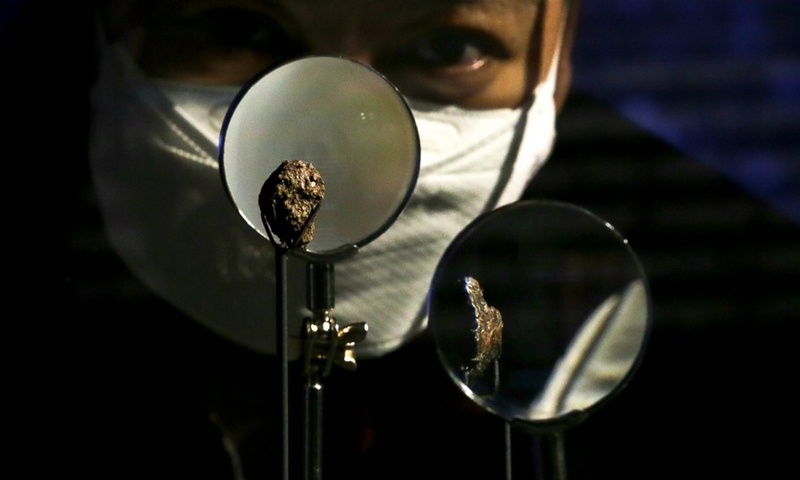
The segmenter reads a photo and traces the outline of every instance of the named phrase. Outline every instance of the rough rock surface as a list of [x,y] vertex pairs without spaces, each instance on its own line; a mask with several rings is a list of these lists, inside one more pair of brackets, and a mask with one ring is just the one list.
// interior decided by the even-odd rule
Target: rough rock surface
[[263,186],[259,198],[259,204],[274,235],[285,245],[293,248],[306,246],[312,241],[314,230],[313,218],[305,231],[303,230],[311,215],[324,198],[325,186],[320,174],[311,163],[300,160],[288,160],[282,162],[280,166],[272,173]]

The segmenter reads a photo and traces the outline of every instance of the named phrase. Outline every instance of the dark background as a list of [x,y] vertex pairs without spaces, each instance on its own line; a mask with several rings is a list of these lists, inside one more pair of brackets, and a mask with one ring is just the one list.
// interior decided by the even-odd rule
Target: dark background
[[574,86],[617,106],[626,116],[662,137],[692,157],[717,167],[755,193],[769,200],[800,222],[800,51],[800,2],[781,0],[601,0],[585,0],[574,56]]

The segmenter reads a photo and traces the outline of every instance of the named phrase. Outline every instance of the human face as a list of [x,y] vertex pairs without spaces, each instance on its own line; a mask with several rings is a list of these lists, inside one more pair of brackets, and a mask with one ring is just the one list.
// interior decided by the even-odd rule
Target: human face
[[526,100],[547,71],[561,31],[562,1],[510,0],[174,0],[142,0],[118,31],[145,72],[152,76],[206,84],[242,84],[267,68],[304,55],[343,55],[371,65],[393,82],[403,94],[419,99],[476,108],[516,107]]

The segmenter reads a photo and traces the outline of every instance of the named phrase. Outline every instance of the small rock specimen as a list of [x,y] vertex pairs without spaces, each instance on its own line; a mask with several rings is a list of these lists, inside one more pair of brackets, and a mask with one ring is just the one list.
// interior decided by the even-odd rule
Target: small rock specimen
[[499,359],[502,351],[502,344],[503,322],[501,313],[495,308],[487,304],[483,291],[478,281],[468,275],[464,280],[464,287],[474,311],[476,325],[473,331],[477,349],[477,354],[472,360],[472,365],[464,369],[469,383],[484,373],[491,364]]
[[314,230],[313,218],[310,218],[325,196],[325,186],[320,174],[311,163],[300,160],[288,160],[282,162],[280,166],[271,174],[264,184],[259,196],[259,205],[273,234],[277,236],[283,244],[291,248],[305,247],[312,241]]

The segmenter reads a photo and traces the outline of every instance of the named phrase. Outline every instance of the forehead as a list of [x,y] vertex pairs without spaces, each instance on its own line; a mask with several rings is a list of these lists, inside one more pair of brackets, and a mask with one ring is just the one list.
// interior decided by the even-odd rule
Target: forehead
[[394,34],[402,36],[404,29],[423,28],[427,25],[436,24],[441,21],[454,21],[463,25],[471,24],[476,27],[501,21],[508,24],[523,11],[529,12],[538,0],[334,0],[255,0],[265,7],[285,12],[308,30],[321,29],[346,30],[356,29],[373,32],[373,36],[377,39]]
[[[507,8],[525,4],[539,3],[544,0],[340,0],[336,2],[340,5],[344,3],[358,3],[371,6],[389,8],[389,7],[400,8],[420,8],[441,7],[464,6],[479,6],[497,8]],[[302,4],[312,6],[318,6],[329,5],[333,2],[329,0],[282,0],[287,3]],[[255,0],[264,3],[269,3],[275,0]]]
[[432,22],[445,18],[457,17],[470,19],[474,22],[490,21],[499,17],[513,18],[515,12],[528,11],[535,7],[555,0],[100,0],[105,7],[105,17],[116,18],[117,23],[135,22],[144,25],[163,25],[173,19],[212,9],[230,8],[247,9],[285,16],[298,21],[297,28],[334,28],[338,25],[370,25],[373,30],[391,26],[400,29],[413,26],[418,23]]
[[334,10],[344,11],[351,15],[358,15],[364,12],[410,12],[422,10],[440,10],[456,8],[468,8],[486,10],[505,10],[542,3],[547,0],[165,0],[145,0],[141,3],[168,4],[187,9],[197,8],[229,6],[254,7],[271,7]]

